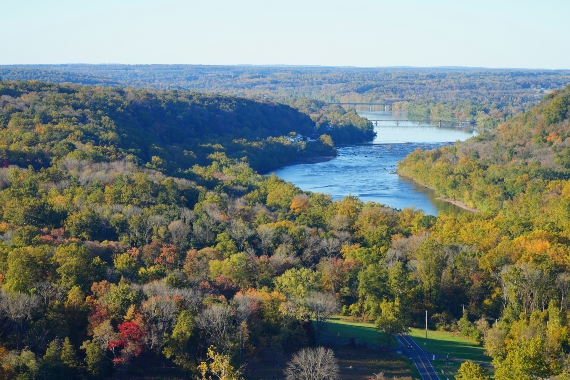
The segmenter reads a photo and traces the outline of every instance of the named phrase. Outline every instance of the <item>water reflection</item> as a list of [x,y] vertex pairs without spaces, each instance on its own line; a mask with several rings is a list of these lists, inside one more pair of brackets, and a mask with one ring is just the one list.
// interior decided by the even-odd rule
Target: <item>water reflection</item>
[[377,135],[372,144],[387,143],[403,143],[408,142],[429,143],[454,142],[458,140],[462,141],[477,134],[476,130],[468,126],[464,127],[459,127],[455,124],[443,122],[441,128],[438,121],[415,121],[407,120],[407,113],[396,113],[380,111],[378,112],[358,111],[359,115],[370,120],[377,120],[375,128]]
[[275,172],[279,177],[294,184],[304,190],[327,193],[335,199],[339,199],[349,194],[357,196],[364,201],[374,201],[399,209],[410,207],[418,208],[431,215],[437,215],[438,211],[457,212],[465,212],[457,206],[438,200],[434,192],[396,175],[397,162],[417,148],[425,150],[447,145],[458,140],[464,140],[477,133],[471,129],[455,128],[439,128],[433,125],[402,121],[397,128],[394,121],[399,115],[388,112],[358,112],[363,116],[373,120],[386,119],[376,126],[377,137],[369,144],[342,147],[338,149],[339,155],[332,160],[313,164],[297,164],[280,169]]

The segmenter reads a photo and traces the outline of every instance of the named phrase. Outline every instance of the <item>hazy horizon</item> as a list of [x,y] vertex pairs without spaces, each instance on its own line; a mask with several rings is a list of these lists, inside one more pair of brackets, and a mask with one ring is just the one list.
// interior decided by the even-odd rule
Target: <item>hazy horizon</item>
[[96,64],[154,64],[292,66],[356,67],[360,68],[397,67],[431,68],[448,67],[546,69],[553,70],[570,69],[570,52],[565,48],[570,29],[565,17],[570,13],[570,3],[559,0],[546,0],[540,3],[528,0],[461,2],[449,0],[435,0],[428,3],[418,0],[393,1],[351,0],[292,0],[285,2],[212,0],[208,1],[104,0],[96,2],[22,0],[3,4],[4,17],[0,32],[7,37],[0,43],[3,53],[0,57],[0,65],[57,64],[75,63]]
[[109,62],[92,63],[84,62],[64,62],[62,63],[22,63],[0,64],[0,67],[11,66],[20,66],[24,67],[35,66],[64,66],[68,65],[103,66],[107,65],[110,66],[116,65],[117,66],[193,66],[216,67],[278,67],[321,68],[374,69],[455,69],[459,70],[463,69],[474,70],[523,70],[534,71],[538,70],[553,71],[570,71],[570,68],[556,68],[534,67],[495,67],[473,66],[361,66],[339,65],[329,65],[289,64],[253,64],[247,63],[225,64],[211,64],[189,63],[131,63]]

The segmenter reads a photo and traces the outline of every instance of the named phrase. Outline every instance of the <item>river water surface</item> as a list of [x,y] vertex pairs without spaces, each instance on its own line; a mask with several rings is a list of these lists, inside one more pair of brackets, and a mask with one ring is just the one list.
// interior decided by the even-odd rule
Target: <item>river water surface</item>
[[336,200],[350,194],[355,195],[363,201],[374,201],[398,209],[414,207],[432,215],[437,215],[438,211],[457,212],[465,212],[459,207],[437,199],[437,194],[396,174],[397,162],[419,147],[424,150],[451,144],[458,140],[462,141],[477,134],[474,130],[467,128],[440,128],[436,125],[406,121],[399,121],[397,126],[395,120],[405,119],[407,115],[388,112],[368,112],[358,111],[360,115],[371,120],[379,120],[375,129],[377,136],[370,144],[338,147],[338,156],[330,161],[311,164],[298,164],[285,167],[275,171],[276,175],[285,180],[291,182],[303,190],[330,194]]

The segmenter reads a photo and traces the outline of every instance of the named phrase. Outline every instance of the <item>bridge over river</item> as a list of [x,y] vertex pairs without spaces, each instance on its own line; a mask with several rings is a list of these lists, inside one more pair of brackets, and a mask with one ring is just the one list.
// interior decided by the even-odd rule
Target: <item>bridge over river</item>
[[392,106],[394,102],[402,101],[402,99],[388,99],[381,102],[334,102],[328,103],[326,104],[333,105],[338,105],[357,108],[355,107],[358,106],[369,106],[369,111],[372,111],[372,107],[383,107],[385,111],[389,111]]
[[[437,123],[440,128],[444,124],[455,124],[461,127],[474,126],[476,120],[458,119],[453,118],[451,119],[426,118],[420,119],[411,119],[407,118],[397,119],[369,119],[376,127],[379,122],[394,122],[398,127],[400,122],[429,123]],[[389,112],[394,102],[401,101],[403,99],[389,99],[382,102],[338,102],[326,103],[330,105],[338,105],[352,107],[356,108],[356,106],[369,106],[369,112],[372,112],[372,107],[383,107],[385,112]]]
[[474,127],[475,121],[473,120],[447,119],[424,119],[420,120],[404,119],[367,119],[370,121],[377,127],[379,122],[389,122],[394,123],[398,127],[400,122],[411,122],[416,123],[416,121],[418,125],[425,123],[437,123],[439,128],[446,124],[455,124],[460,127]]

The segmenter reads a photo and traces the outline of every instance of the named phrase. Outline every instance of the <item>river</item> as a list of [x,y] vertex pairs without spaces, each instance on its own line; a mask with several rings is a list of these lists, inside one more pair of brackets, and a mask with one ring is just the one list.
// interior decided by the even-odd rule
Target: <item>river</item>
[[473,129],[444,127],[443,128],[423,122],[399,121],[397,126],[395,120],[404,119],[407,115],[383,111],[379,112],[358,111],[358,114],[371,120],[381,120],[375,128],[377,135],[372,143],[339,147],[337,157],[328,161],[310,164],[298,164],[285,167],[275,171],[277,176],[296,185],[303,190],[330,194],[336,200],[350,194],[355,195],[363,201],[374,201],[398,209],[413,207],[432,215],[437,215],[439,211],[459,213],[466,211],[454,205],[437,199],[437,195],[431,190],[421,186],[396,174],[397,162],[417,148],[425,150],[451,144],[458,140],[462,141],[477,134]]

